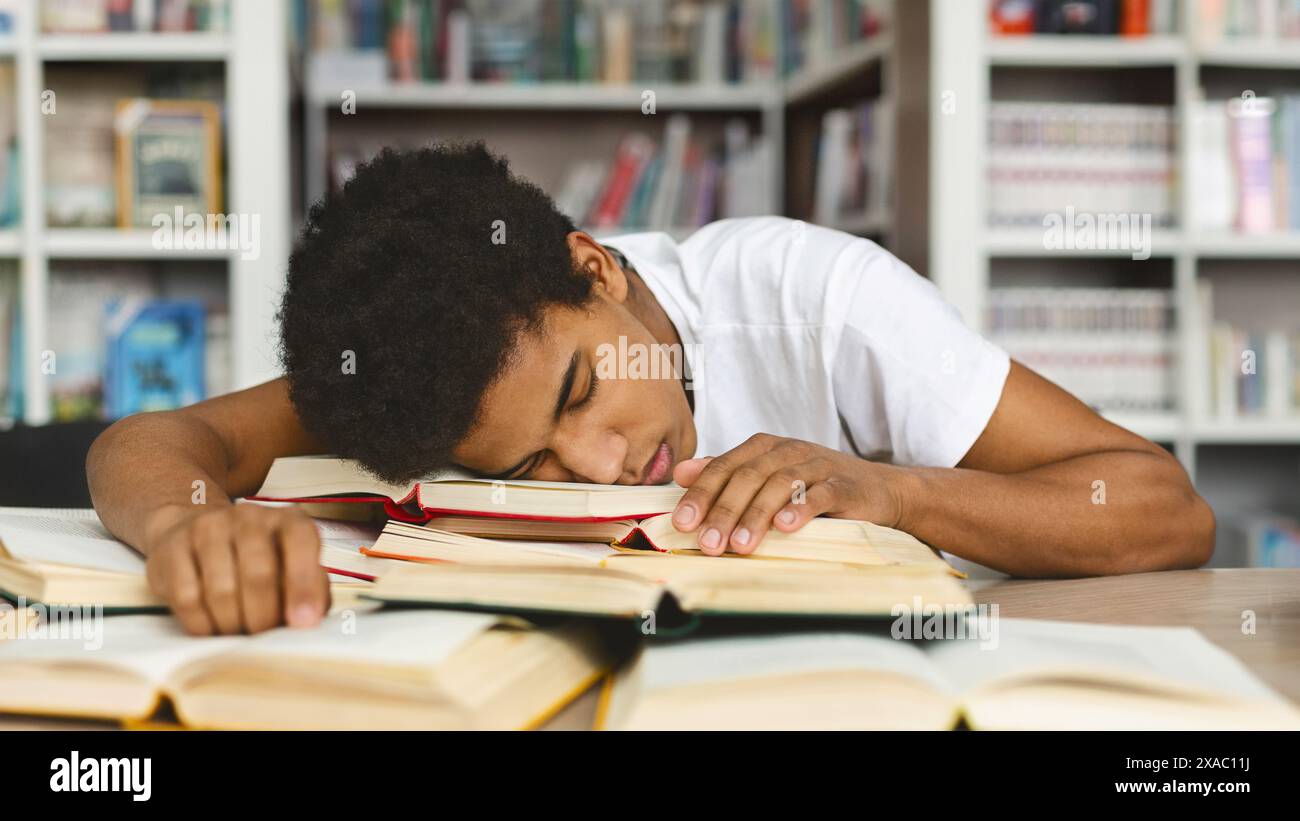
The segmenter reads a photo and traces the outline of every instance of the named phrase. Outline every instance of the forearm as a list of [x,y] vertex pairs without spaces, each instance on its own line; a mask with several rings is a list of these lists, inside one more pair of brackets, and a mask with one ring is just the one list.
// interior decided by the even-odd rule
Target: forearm
[[1162,454],[1137,451],[1112,451],[1079,456],[1021,472],[1004,474],[964,469],[903,468],[900,527],[932,545],[981,564],[1019,576],[1050,577],[1095,575],[1200,566],[1212,553],[1214,537],[1213,513],[1193,490],[1179,464]]
[[94,507],[104,525],[114,535],[145,553],[150,547],[149,533],[168,527],[200,503],[211,506],[229,506],[229,459],[219,436],[203,421],[175,413],[155,413],[131,416],[113,425],[96,440],[86,458],[87,479]]

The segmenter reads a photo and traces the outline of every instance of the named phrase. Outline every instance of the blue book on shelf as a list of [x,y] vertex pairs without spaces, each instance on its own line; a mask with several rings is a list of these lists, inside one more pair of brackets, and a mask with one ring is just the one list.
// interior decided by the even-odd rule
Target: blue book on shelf
[[200,301],[166,301],[121,300],[110,304],[107,310],[106,327],[107,352],[104,383],[104,409],[108,418],[118,418],[139,412],[179,408],[203,400],[205,390],[205,309]]
[[1253,528],[1251,548],[1250,563],[1252,567],[1289,568],[1300,567],[1300,528],[1296,522],[1283,519],[1261,521]]
[[21,169],[18,145],[16,140],[12,140],[4,149],[7,155],[6,164],[7,172],[3,181],[0,185],[0,227],[8,228],[16,226],[20,223],[21,209]]

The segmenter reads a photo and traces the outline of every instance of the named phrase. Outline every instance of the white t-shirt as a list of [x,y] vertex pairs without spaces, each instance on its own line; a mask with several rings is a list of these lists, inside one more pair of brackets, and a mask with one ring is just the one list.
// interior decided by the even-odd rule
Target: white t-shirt
[[640,233],[601,240],[624,254],[660,303],[680,334],[694,392],[694,416],[698,438],[696,456],[719,455],[760,432],[801,439],[876,460],[904,465],[954,467],[985,429],[999,399],[1010,366],[1007,354],[969,328],[930,282],[870,240],[785,218],[763,217],[725,220],[705,226],[679,245],[664,233]]

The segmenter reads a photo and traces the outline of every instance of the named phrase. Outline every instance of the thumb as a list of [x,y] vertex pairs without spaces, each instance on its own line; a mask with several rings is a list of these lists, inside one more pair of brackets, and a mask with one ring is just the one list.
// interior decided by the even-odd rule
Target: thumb
[[675,482],[684,487],[688,487],[696,481],[703,470],[714,457],[702,457],[682,461],[675,466],[673,476]]

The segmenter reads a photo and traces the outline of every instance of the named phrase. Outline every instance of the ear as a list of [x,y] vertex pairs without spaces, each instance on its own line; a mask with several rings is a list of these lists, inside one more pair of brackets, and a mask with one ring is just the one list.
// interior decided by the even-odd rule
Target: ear
[[575,263],[585,274],[591,278],[596,289],[603,292],[608,298],[620,303],[624,302],[629,294],[629,284],[627,275],[613,257],[604,247],[585,232],[576,231],[567,235],[566,240]]

